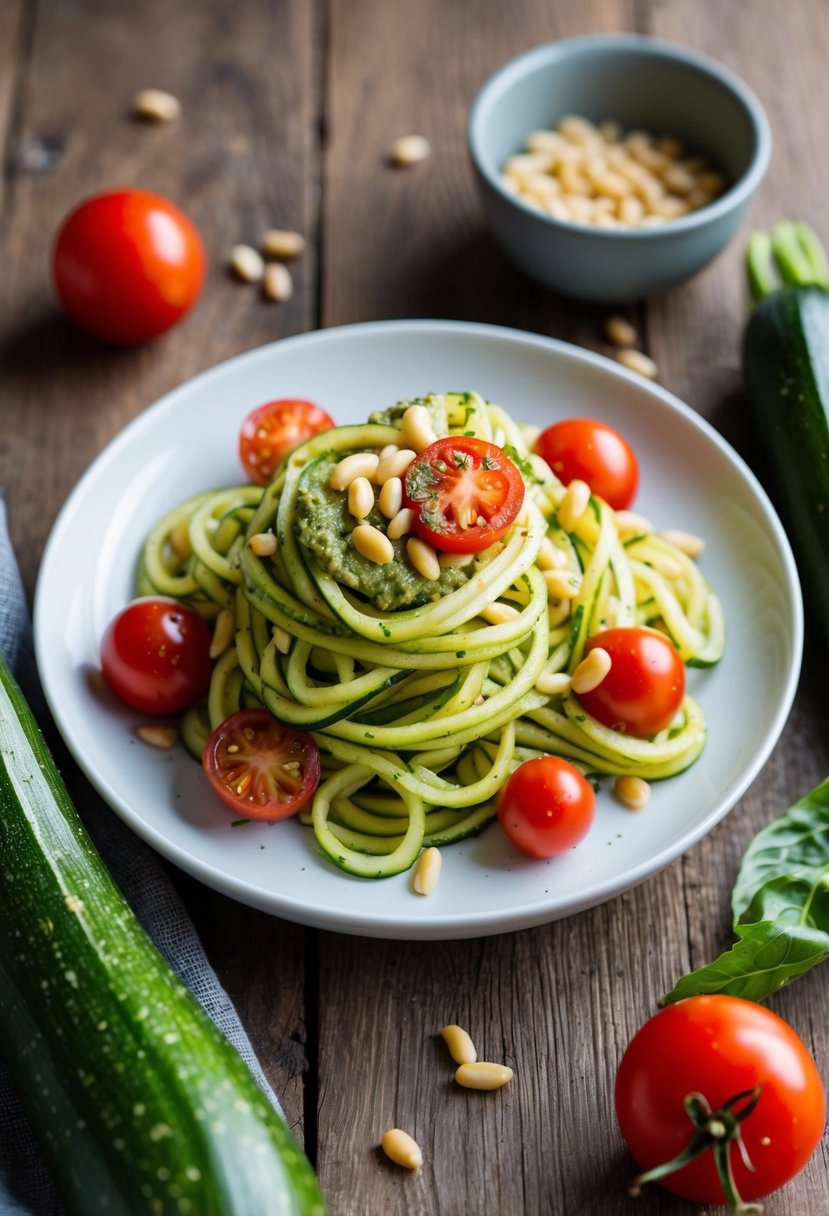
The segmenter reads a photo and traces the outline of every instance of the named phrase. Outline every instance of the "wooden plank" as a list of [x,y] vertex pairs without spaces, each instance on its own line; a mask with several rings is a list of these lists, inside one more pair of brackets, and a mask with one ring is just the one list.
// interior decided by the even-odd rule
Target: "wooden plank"
[[[295,292],[290,302],[279,306],[263,302],[257,290],[232,281],[225,266],[229,250],[238,240],[256,243],[265,227],[277,225],[315,232],[317,44],[315,8],[299,1],[276,5],[259,2],[231,7],[217,0],[170,5],[158,0],[125,6],[89,0],[81,5],[42,3],[33,16],[34,43],[26,80],[18,91],[22,107],[8,159],[11,195],[0,243],[5,282],[0,314],[4,435],[0,442],[0,472],[27,587],[32,588],[43,539],[61,501],[93,457],[123,425],[164,392],[199,371],[242,350],[308,328],[314,320],[316,267],[313,248],[294,268]],[[54,232],[69,209],[90,193],[124,184],[165,194],[191,214],[203,233],[209,258],[208,285],[194,313],[156,343],[138,350],[110,350],[76,332],[56,311],[50,282],[48,250]],[[183,101],[182,120],[169,126],[139,123],[130,116],[134,92],[148,84],[168,88]],[[274,71],[274,47],[281,48],[286,68]]]
[[[324,275],[322,314],[324,325],[398,317],[457,318],[523,328],[573,340],[607,351],[600,332],[606,309],[573,307],[513,269],[485,229],[466,145],[466,117],[478,90],[500,65],[534,45],[594,29],[610,31],[631,28],[635,6],[631,0],[571,0],[553,5],[536,0],[507,8],[490,0],[475,5],[362,1],[332,4],[327,92],[329,117],[323,233]],[[390,166],[388,152],[395,137],[414,132],[428,136],[434,152],[428,161],[406,170]]]
[[[0,118],[11,133],[0,254],[4,285],[0,305],[0,477],[27,586],[31,592],[43,543],[55,514],[75,481],[106,442],[160,394],[227,356],[311,326],[316,314],[316,260],[312,239],[308,253],[294,268],[295,296],[282,306],[265,303],[255,289],[232,281],[225,266],[230,247],[238,241],[256,242],[266,226],[294,227],[313,236],[317,223],[319,40],[317,7],[297,0],[275,5],[262,0],[231,6],[220,0],[146,0],[129,6],[94,0],[71,5],[45,0],[40,4],[0,6],[0,63],[17,65],[0,86]],[[195,312],[156,343],[139,350],[112,350],[78,334],[56,311],[49,282],[48,247],[56,227],[71,206],[89,194],[118,184],[150,189],[170,197],[191,214],[204,235],[210,263],[207,287]],[[194,914],[212,962],[235,1000],[269,1077],[282,1098],[289,1122],[301,1137],[304,1107],[304,931],[243,907],[174,874]],[[182,120],[169,126],[142,125],[131,117],[132,98],[139,87],[166,87],[182,100]],[[27,25],[19,31],[14,24],[25,9]]]

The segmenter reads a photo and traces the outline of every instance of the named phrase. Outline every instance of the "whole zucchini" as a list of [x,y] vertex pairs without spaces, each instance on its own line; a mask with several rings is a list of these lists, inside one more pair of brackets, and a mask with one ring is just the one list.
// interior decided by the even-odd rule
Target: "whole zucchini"
[[67,1211],[78,1216],[271,1216],[322,1216],[326,1210],[311,1166],[240,1057],[153,946],[108,873],[76,811],[27,704],[0,655],[0,1046],[52,1167]]
[[749,241],[747,265],[750,286],[755,303],[744,334],[743,365],[751,416],[770,473],[770,488],[793,547],[807,599],[829,645],[829,289],[829,276],[824,252],[815,234],[806,225],[783,221],[769,234],[756,232]]

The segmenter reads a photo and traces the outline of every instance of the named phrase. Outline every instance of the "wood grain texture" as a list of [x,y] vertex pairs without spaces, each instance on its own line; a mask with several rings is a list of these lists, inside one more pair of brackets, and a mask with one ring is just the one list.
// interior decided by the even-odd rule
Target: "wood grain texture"
[[[29,591],[49,527],[70,487],[108,440],[162,392],[231,354],[310,327],[395,317],[459,318],[527,328],[611,354],[601,332],[608,310],[568,302],[530,283],[507,263],[484,228],[464,143],[468,108],[483,81],[510,56],[553,37],[631,29],[697,46],[738,71],[760,95],[771,116],[776,154],[751,219],[760,224],[791,214],[825,226],[828,6],[821,0],[742,0],[521,0],[417,0],[133,0],[9,0],[0,6],[0,143],[5,169],[0,192],[0,475]],[[626,1043],[680,974],[714,955],[730,941],[728,895],[742,852],[755,831],[829,772],[825,654],[811,637],[794,712],[769,763],[725,822],[667,870],[603,907],[532,931],[459,943],[395,943],[311,932],[244,908],[173,872],[219,974],[233,997],[293,1128],[316,1157],[333,1216],[712,1216],[653,1188],[634,1203],[625,1190],[633,1169],[616,1131],[612,1108],[613,1073]],[[48,244],[60,218],[83,195],[118,183],[167,193],[193,215],[205,237],[212,270],[196,312],[158,343],[138,351],[107,350],[75,333],[56,311],[49,282]],[[741,396],[739,341],[744,313],[742,235],[713,265],[684,287],[632,309],[665,385],[711,420],[762,475]],[[295,296],[277,308],[228,277],[227,250],[272,225],[297,228],[308,236],[308,253],[293,267]],[[829,1076],[828,966],[773,999],[772,1005],[801,1032]],[[482,1056],[511,1064],[515,1079],[495,1094],[460,1090],[439,1031],[451,1019],[469,1028]],[[829,1164],[826,1141],[802,1176],[766,1203],[766,1216],[827,1216]],[[129,116],[133,92],[147,84],[169,89],[183,101],[182,120],[168,128],[139,125]],[[408,1129],[424,1147],[425,1165],[415,1176],[390,1165],[377,1146],[392,1123]],[[413,130],[429,137],[431,160],[404,171],[387,163],[391,140]]]
[[[505,1214],[615,1216],[634,1210],[624,1185],[632,1169],[614,1126],[611,1078],[626,1043],[680,974],[714,955],[729,942],[728,892],[743,849],[756,829],[829,771],[825,732],[801,745],[815,716],[826,725],[814,690],[804,689],[773,762],[725,823],[685,858],[619,900],[570,920],[517,935],[464,943],[386,943],[320,935],[319,1171],[336,1216],[370,1212],[478,1216]],[[467,109],[484,78],[511,55],[554,36],[624,28],[675,38],[720,57],[753,61],[752,47],[763,41],[768,79],[781,71],[780,59],[753,7],[678,3],[522,6],[520,17],[498,5],[333,4],[331,12],[324,215],[322,316],[326,324],[400,316],[458,317],[517,326],[565,338],[609,354],[601,329],[607,311],[565,302],[535,286],[508,266],[482,227],[464,143]],[[744,311],[740,241],[694,282],[636,311],[664,382],[736,441],[741,435],[739,340]],[[511,1064],[514,1081],[496,1094],[459,1093],[438,1031],[450,1019],[468,1027],[484,1056]],[[816,974],[802,982],[810,991],[782,994],[774,1004],[799,1027],[820,1060],[829,1060],[829,1043],[818,1011],[825,1002],[829,975]],[[825,1212],[826,1151],[797,1182],[769,1201],[769,1216]],[[393,1123],[408,1129],[422,1145],[427,1165],[413,1178],[385,1162],[376,1144]],[[405,171],[388,166],[390,140],[411,130],[427,135],[434,148],[432,160]],[[637,1200],[637,1212],[689,1214],[701,1210],[654,1189]],[[815,58],[798,36],[807,28],[802,7],[791,15],[792,63]],[[780,126],[789,93],[778,85],[772,123]],[[443,45],[464,47],[461,55],[447,54]]]
[[[316,232],[320,45],[317,7],[303,2],[230,4],[227,0],[147,0],[125,6],[114,0],[0,5],[0,113],[5,146],[6,189],[2,199],[0,334],[0,479],[27,588],[31,593],[43,542],[65,496],[100,449],[154,399],[194,374],[240,351],[313,326],[316,313],[316,251],[311,238],[307,255],[293,265],[294,298],[279,306],[262,301],[256,288],[235,283],[225,268],[229,250],[237,241],[255,242],[270,225]],[[50,284],[49,249],[53,233],[69,209],[92,192],[123,185],[152,190],[171,198],[195,219],[205,240],[210,267],[204,295],[193,313],[156,343],[134,350],[108,349],[76,332],[57,311]],[[240,1008],[267,1075],[281,1096],[289,1122],[302,1137],[305,1093],[304,931],[244,908],[181,877],[177,878],[217,971]],[[147,85],[167,88],[183,103],[181,121],[160,127],[138,122],[131,115],[133,95]],[[274,47],[289,70],[274,71]]]

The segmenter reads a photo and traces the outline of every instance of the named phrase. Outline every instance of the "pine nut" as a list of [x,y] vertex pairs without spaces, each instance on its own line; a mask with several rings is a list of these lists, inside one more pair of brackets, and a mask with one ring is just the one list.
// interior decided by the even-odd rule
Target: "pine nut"
[[224,607],[219,612],[216,619],[208,657],[213,659],[217,658],[227,650],[233,640],[235,629],[235,622],[233,610],[229,607]]
[[571,688],[574,693],[579,694],[591,691],[600,685],[610,671],[612,663],[610,654],[603,648],[597,646],[579,663],[572,674],[571,681]]
[[179,734],[175,727],[156,724],[149,724],[137,727],[135,733],[140,740],[147,745],[159,750],[168,750],[175,746],[179,738]]
[[416,454],[412,448],[401,448],[394,452],[390,453],[379,461],[372,478],[376,483],[381,485],[391,477],[400,477],[404,475]]
[[178,99],[171,93],[153,88],[147,88],[138,92],[134,99],[134,112],[137,117],[154,122],[170,122],[176,120],[181,114],[181,105]]
[[697,558],[705,549],[705,539],[685,531],[671,529],[659,533],[663,538],[691,558]]
[[333,470],[329,479],[329,487],[335,490],[345,490],[358,477],[373,478],[379,463],[379,459],[376,453],[366,452],[356,452],[340,460]]
[[651,795],[651,788],[648,782],[636,776],[618,776],[614,784],[614,794],[619,801],[629,809],[634,810],[641,810],[649,803]]
[[646,378],[655,379],[658,374],[658,368],[656,363],[641,351],[630,349],[622,349],[616,353],[617,360],[630,370]]
[[635,347],[638,341],[638,334],[634,326],[622,316],[610,316],[605,323],[605,335],[614,346],[621,348]]
[[456,1082],[466,1088],[481,1090],[493,1090],[501,1087],[511,1080],[514,1074],[512,1069],[507,1066],[489,1062],[461,1063],[455,1074]]
[[279,626],[275,626],[273,630],[274,641],[277,651],[286,656],[290,651],[293,639],[288,632]]
[[393,476],[383,483],[379,496],[379,504],[382,514],[389,520],[393,519],[401,509],[403,498],[403,488],[401,479]]
[[423,1163],[422,1151],[414,1139],[407,1133],[398,1128],[393,1128],[384,1133],[382,1140],[382,1148],[387,1157],[396,1164],[411,1170],[419,1169]]
[[244,244],[238,244],[231,249],[230,260],[230,266],[236,277],[245,282],[251,283],[258,282],[262,279],[265,265],[263,259],[256,249]]
[[409,533],[412,529],[414,524],[415,514],[414,510],[407,508],[402,508],[390,521],[387,527],[387,535],[392,540],[396,540]]
[[293,291],[293,283],[291,275],[287,267],[280,263],[273,262],[267,264],[264,268],[262,284],[263,295],[269,300],[275,302],[284,302],[291,298]]
[[590,489],[586,482],[575,478],[568,486],[557,510],[557,520],[562,529],[567,532],[572,531],[587,508],[590,500]]
[[352,516],[361,520],[369,515],[374,506],[374,490],[368,478],[363,476],[358,476],[350,484],[348,488],[348,509]]
[[413,879],[413,885],[415,892],[421,895],[430,895],[436,889],[443,865],[442,856],[439,849],[433,846],[425,849],[421,852],[416,864]]
[[616,523],[620,538],[625,539],[635,536],[648,535],[654,532],[654,526],[648,519],[632,511],[626,510],[616,511]]
[[567,115],[558,122],[557,129],[565,138],[572,142],[586,147],[596,144],[601,138],[596,126],[589,120],[578,115]]
[[401,428],[404,442],[418,454],[438,439],[433,427],[430,413],[425,406],[417,404],[411,406],[404,412],[401,422]]
[[437,580],[440,576],[441,570],[435,550],[425,542],[416,537],[411,537],[407,542],[407,552],[410,562],[421,576],[430,581]]
[[556,600],[577,598],[581,589],[581,576],[572,572],[557,570],[546,570],[543,575],[548,591],[548,596]]
[[248,548],[258,557],[271,556],[276,552],[278,545],[277,539],[274,533],[270,532],[254,534],[248,541]]
[[379,460],[381,461],[386,458],[386,457],[399,451],[399,445],[393,444],[388,444],[381,449],[379,455]]
[[542,541],[537,561],[538,567],[544,571],[558,569],[562,569],[566,563],[567,558],[564,552],[555,545],[549,537],[545,537]]
[[475,560],[475,553],[439,553],[438,558],[439,564],[442,569],[450,568],[455,569],[460,569],[470,564]]
[[441,1035],[454,1062],[460,1065],[477,1063],[477,1051],[468,1032],[456,1024],[449,1024],[442,1029]]
[[372,525],[366,524],[360,524],[354,529],[351,535],[352,542],[359,553],[368,560],[376,564],[387,564],[394,559],[394,549],[389,538]]
[[637,197],[633,195],[619,199],[617,211],[618,218],[624,226],[631,227],[635,227],[639,225],[645,214],[645,207],[642,201]]
[[431,155],[431,147],[429,142],[424,136],[413,134],[400,137],[393,142],[390,151],[392,162],[401,167],[407,167],[425,160]]
[[263,254],[267,257],[282,260],[289,260],[300,256],[304,251],[306,243],[302,235],[294,231],[278,229],[269,229],[263,235],[261,245]]
[[519,610],[512,606],[498,602],[496,602],[483,609],[479,614],[484,619],[489,623],[495,625],[503,624],[515,619],[519,614]]
[[539,694],[552,697],[566,694],[570,690],[571,678],[567,673],[559,672],[555,673],[542,673],[535,682],[535,689]]

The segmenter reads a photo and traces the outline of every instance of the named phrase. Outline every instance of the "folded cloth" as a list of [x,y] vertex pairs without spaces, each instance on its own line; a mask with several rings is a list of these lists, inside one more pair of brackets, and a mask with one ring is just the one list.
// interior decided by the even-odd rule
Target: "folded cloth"
[[[210,965],[193,926],[156,855],[112,813],[79,774],[66,774],[76,807],[115,880],[152,940],[226,1037],[234,1045],[277,1110],[280,1106],[262,1071],[234,1007]],[[0,1216],[61,1216],[61,1204],[6,1069],[0,1060]],[[28,610],[16,560],[7,533],[5,505],[0,495],[0,646],[48,740],[53,728],[37,676]]]

